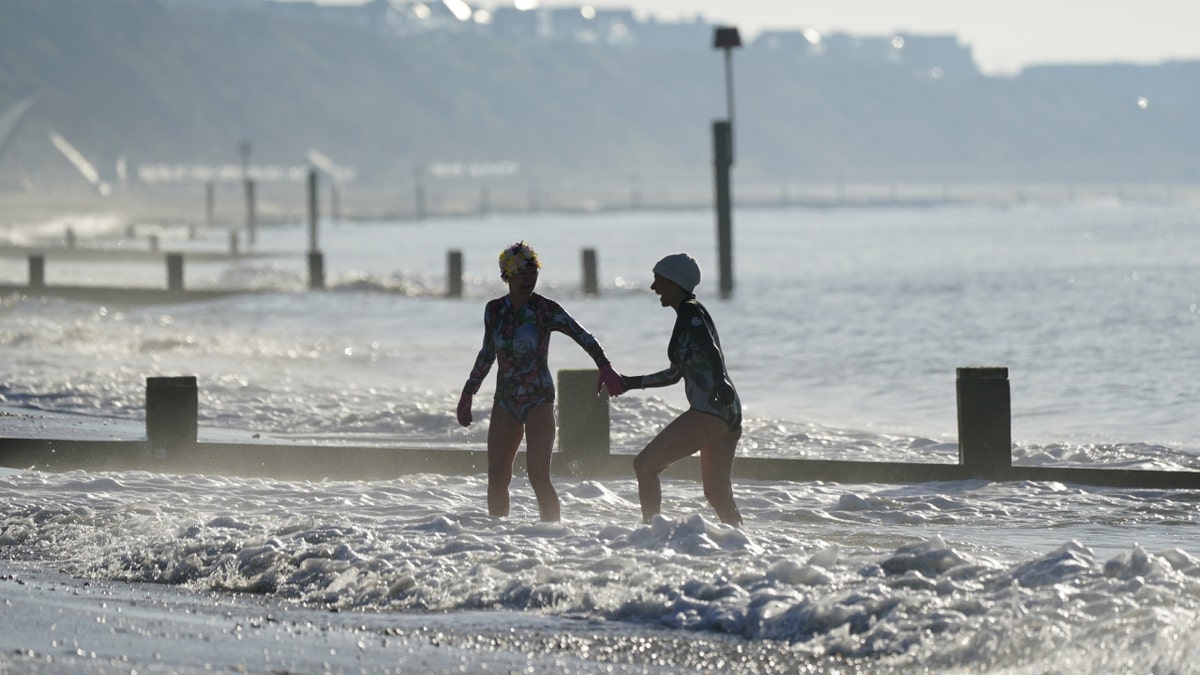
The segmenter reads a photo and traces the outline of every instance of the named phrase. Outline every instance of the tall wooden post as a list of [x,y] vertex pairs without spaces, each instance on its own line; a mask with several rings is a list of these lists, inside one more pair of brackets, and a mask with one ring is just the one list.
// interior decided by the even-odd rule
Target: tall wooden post
[[724,121],[718,120],[713,122],[714,157],[716,180],[716,203],[718,226],[719,286],[721,298],[726,299],[731,296],[734,288],[732,264],[732,202],[730,180],[730,170],[734,160],[734,143],[733,139],[734,109],[732,50],[742,46],[739,30],[732,26],[717,26],[713,35],[713,47],[724,51],[727,117]]
[[322,289],[325,285],[323,259],[318,247],[318,176],[315,168],[310,168],[308,176],[308,222],[309,248],[308,252],[309,286],[313,289]]
[[315,169],[310,168],[307,178],[307,195],[308,199],[307,204],[308,226],[308,249],[310,253],[319,250],[318,243],[318,219],[319,215],[318,206],[318,177]]
[[215,209],[215,187],[213,181],[208,181],[206,184],[205,211],[205,224],[206,228],[210,228],[214,225]]
[[714,151],[719,270],[719,289],[721,298],[730,298],[734,289],[732,255],[732,203],[730,177],[732,162],[732,138],[730,121],[713,121],[713,139]]
[[999,479],[1012,465],[1011,404],[1007,367],[969,367],[957,369],[956,393],[957,397],[960,463],[976,478]]
[[245,181],[245,189],[247,213],[247,221],[248,245],[252,247],[256,244],[257,218],[256,213],[256,199],[255,180],[248,178]]

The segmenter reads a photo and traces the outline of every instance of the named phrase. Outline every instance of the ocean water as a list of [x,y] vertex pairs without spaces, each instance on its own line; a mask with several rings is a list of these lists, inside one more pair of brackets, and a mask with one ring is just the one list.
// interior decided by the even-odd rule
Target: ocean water
[[[662,369],[673,317],[649,291],[650,267],[663,254],[689,250],[706,270],[698,294],[714,316],[746,411],[743,455],[951,463],[956,456],[955,368],[976,364],[1010,368],[1015,462],[1200,470],[1200,424],[1196,423],[1200,286],[1200,210],[1192,205],[1103,204],[750,210],[735,213],[735,295],[725,302],[716,297],[715,227],[708,211],[501,215],[416,222],[324,223],[320,235],[329,290],[306,292],[303,225],[263,228],[251,258],[187,262],[187,286],[254,288],[261,292],[183,305],[124,306],[9,296],[0,309],[0,404],[111,420],[140,421],[148,375],[199,376],[201,439],[216,433],[285,442],[483,448],[488,409],[478,404],[473,427],[458,428],[452,408],[481,341],[483,302],[503,293],[494,260],[501,247],[523,238],[540,251],[544,265],[539,291],[558,300],[600,340],[619,371],[634,374]],[[584,620],[638,637],[669,632],[755,654],[692,667],[749,672],[813,668],[1041,672],[1187,672],[1197,669],[1200,557],[1196,493],[1039,483],[933,482],[907,486],[739,481],[734,485],[747,525],[739,531],[719,525],[693,482],[666,481],[663,517],[641,525],[634,480],[558,479],[565,521],[541,524],[527,482],[516,478],[512,518],[486,516],[484,476],[384,476],[365,482],[292,482],[131,472],[50,474],[20,471],[0,475],[0,551],[87,577],[171,584],[208,592],[269,594],[298,606],[360,611],[371,616],[535,616],[572,628]],[[614,452],[634,453],[685,406],[682,388],[634,393],[612,401]],[[162,286],[166,273],[157,263],[59,262],[49,257],[48,282]],[[598,297],[580,296],[580,251],[596,249],[603,289]],[[447,251],[465,255],[466,298],[444,298]],[[590,366],[589,358],[569,340],[556,337],[550,354],[553,369]],[[188,242],[180,231],[161,229],[164,250],[220,249],[225,232]],[[23,281],[24,260],[1,259],[0,279]],[[10,227],[0,235],[25,246],[44,229]],[[145,242],[101,237],[90,244],[134,250]],[[490,380],[475,401],[490,399]]]

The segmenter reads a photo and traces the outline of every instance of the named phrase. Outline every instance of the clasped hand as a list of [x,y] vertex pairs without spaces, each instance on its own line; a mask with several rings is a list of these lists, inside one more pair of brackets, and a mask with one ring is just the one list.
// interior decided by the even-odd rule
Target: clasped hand
[[596,391],[598,396],[602,390],[607,390],[608,395],[612,397],[616,397],[627,391],[622,378],[612,367],[611,364],[606,364],[600,368]]

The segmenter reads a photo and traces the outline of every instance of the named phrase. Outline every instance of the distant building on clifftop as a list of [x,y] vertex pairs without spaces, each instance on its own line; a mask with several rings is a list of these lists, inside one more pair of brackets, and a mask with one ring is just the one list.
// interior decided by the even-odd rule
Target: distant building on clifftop
[[[601,9],[590,5],[522,8],[519,1],[489,9],[459,0],[372,0],[360,5],[321,5],[308,2],[269,2],[265,0],[226,0],[208,8],[263,8],[311,21],[325,21],[350,24],[394,35],[471,32],[517,38],[615,45],[633,45],[646,48],[709,50],[713,25],[698,14],[690,21],[639,20],[631,9]],[[841,33],[823,35],[810,28],[764,31],[748,46],[754,49],[776,50],[832,60],[905,66],[914,74],[935,78],[980,75],[971,50],[953,35],[921,35],[904,33],[882,36],[858,36]],[[168,0],[174,6],[205,7],[199,0]]]

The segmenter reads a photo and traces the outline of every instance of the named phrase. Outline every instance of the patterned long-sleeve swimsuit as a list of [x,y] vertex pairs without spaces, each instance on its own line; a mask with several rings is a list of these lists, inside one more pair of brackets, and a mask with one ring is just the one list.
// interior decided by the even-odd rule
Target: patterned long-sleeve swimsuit
[[520,309],[514,309],[508,295],[488,302],[485,309],[483,344],[467,381],[467,389],[473,394],[477,392],[493,363],[497,362],[496,404],[523,422],[531,409],[543,403],[555,401],[555,389],[548,363],[550,334],[556,331],[569,336],[587,352],[599,367],[609,363],[599,343],[556,302],[535,293]]
[[727,372],[718,334],[711,317],[705,308],[693,297],[680,304],[667,352],[671,364],[668,369],[651,374],[628,378],[633,388],[648,388],[672,385],[682,378],[685,383],[685,392],[691,409],[716,416],[724,421],[731,431],[741,427],[741,402]]

